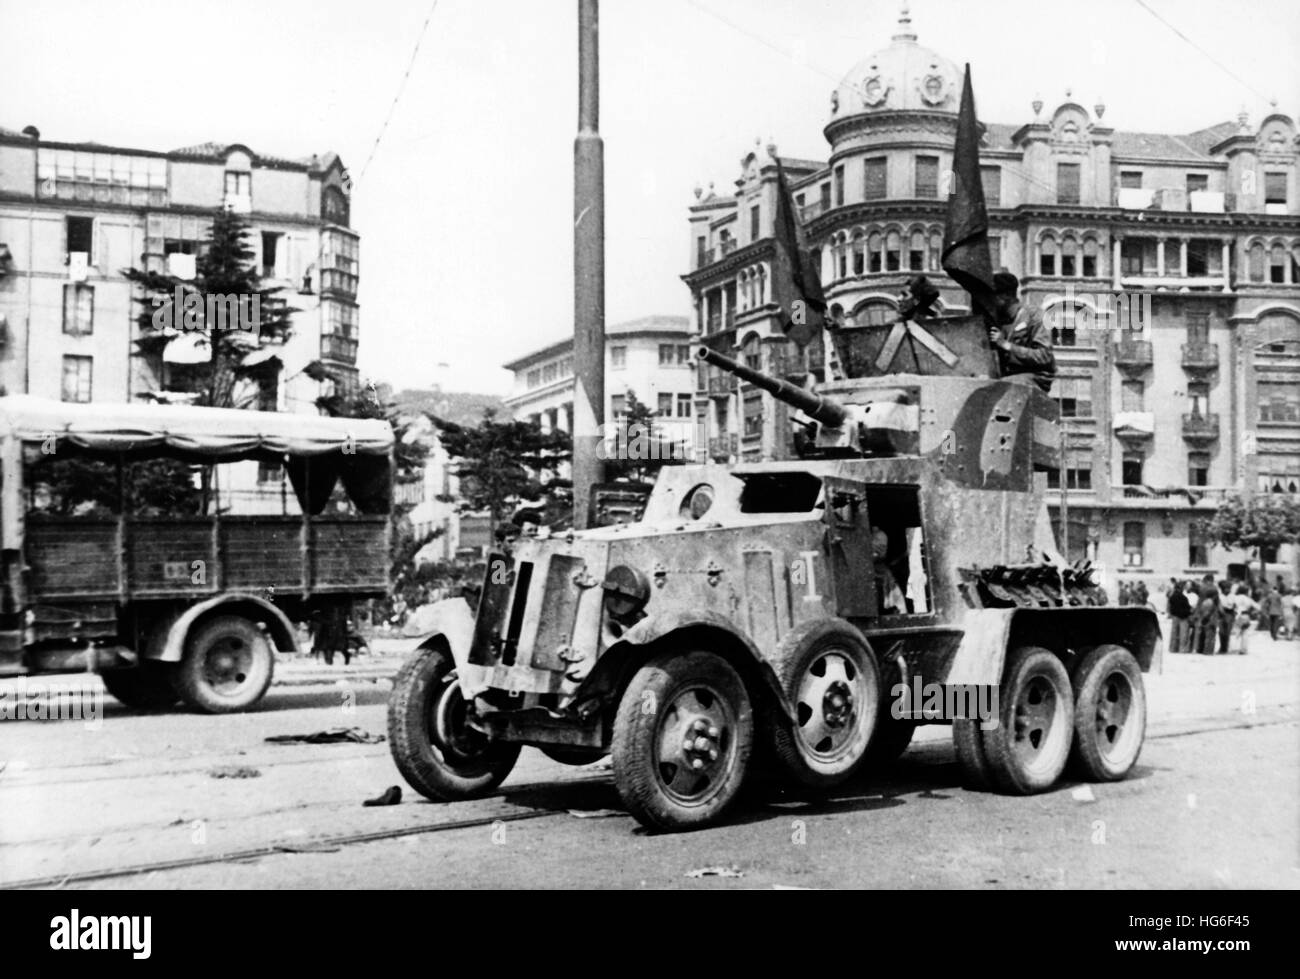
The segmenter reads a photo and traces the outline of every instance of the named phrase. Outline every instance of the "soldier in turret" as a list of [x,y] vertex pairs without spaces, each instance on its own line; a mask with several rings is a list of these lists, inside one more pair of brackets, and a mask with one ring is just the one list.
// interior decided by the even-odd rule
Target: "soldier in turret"
[[995,292],[995,322],[989,325],[989,341],[996,350],[1003,377],[1019,373],[1033,373],[1035,381],[1044,392],[1049,392],[1056,373],[1049,331],[1046,327],[1040,310],[1022,303],[1018,296],[1019,282],[1015,275],[1006,269],[1000,269],[993,277]]

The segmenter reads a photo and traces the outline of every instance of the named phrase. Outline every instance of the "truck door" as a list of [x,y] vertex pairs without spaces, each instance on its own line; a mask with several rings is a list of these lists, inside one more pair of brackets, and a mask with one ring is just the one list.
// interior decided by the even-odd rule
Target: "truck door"
[[868,512],[866,485],[863,481],[827,476],[824,481],[824,520],[827,526],[826,535],[827,562],[836,613],[844,617],[863,617],[877,615],[877,607],[871,547],[871,525]]

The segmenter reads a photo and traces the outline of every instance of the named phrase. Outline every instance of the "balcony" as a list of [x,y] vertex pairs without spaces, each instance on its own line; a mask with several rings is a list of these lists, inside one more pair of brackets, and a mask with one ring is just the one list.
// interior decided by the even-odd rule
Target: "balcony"
[[1111,498],[1122,498],[1129,501],[1146,501],[1152,505],[1167,508],[1171,505],[1184,504],[1194,506],[1203,501],[1212,506],[1222,501],[1229,496],[1240,492],[1240,488],[1232,486],[1197,486],[1156,488],[1144,485],[1111,486]]
[[1115,436],[1131,448],[1135,449],[1151,442],[1154,437],[1154,413],[1142,411],[1121,411],[1114,416],[1113,429]]
[[829,205],[821,203],[821,201],[806,205],[800,209],[800,221],[805,224],[817,217],[829,209]]
[[1189,373],[1203,373],[1216,370],[1219,365],[1219,357],[1217,344],[1201,342],[1183,344],[1182,349],[1182,368]]
[[737,380],[735,376],[721,371],[711,371],[705,380],[703,390],[710,396],[729,396],[736,390]]
[[1184,440],[1191,444],[1206,445],[1217,441],[1219,437],[1219,417],[1217,413],[1192,413],[1182,415],[1182,432]]
[[1141,372],[1151,367],[1153,363],[1153,350],[1151,341],[1120,340],[1115,346],[1115,362],[1117,367],[1128,372]]
[[736,239],[727,239],[701,253],[698,267],[702,268],[722,259],[734,252],[738,246]]

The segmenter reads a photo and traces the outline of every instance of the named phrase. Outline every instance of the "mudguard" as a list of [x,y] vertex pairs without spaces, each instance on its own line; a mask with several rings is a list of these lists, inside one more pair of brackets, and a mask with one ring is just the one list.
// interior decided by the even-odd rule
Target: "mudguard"
[[183,657],[185,640],[194,623],[208,612],[219,609],[263,622],[276,648],[282,652],[298,652],[296,633],[290,620],[278,607],[257,595],[234,592],[214,597],[189,607],[157,630],[146,645],[144,652],[145,658],[168,662],[179,662]]

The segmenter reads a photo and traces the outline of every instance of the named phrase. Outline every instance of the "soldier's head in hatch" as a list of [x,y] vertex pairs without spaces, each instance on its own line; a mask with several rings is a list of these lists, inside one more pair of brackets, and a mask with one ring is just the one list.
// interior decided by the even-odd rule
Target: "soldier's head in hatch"
[[999,318],[1004,323],[1009,323],[1013,320],[1019,304],[1018,294],[1019,282],[1016,276],[1006,268],[1001,268],[994,274],[993,281],[995,296],[995,304]]

